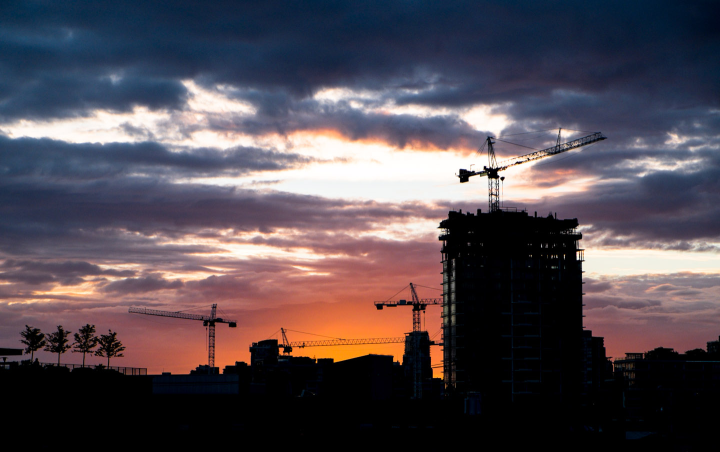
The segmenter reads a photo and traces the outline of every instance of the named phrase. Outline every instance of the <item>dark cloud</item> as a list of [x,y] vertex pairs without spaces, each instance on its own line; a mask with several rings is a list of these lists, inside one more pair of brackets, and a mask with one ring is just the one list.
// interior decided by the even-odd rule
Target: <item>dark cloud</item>
[[604,297],[593,296],[585,298],[585,303],[588,310],[608,307],[609,306],[613,306],[619,309],[640,310],[651,307],[661,306],[661,302],[658,300],[629,300],[618,297]]
[[109,293],[114,293],[123,295],[132,294],[144,293],[170,289],[179,289],[185,284],[180,280],[168,280],[159,275],[149,275],[141,278],[128,278],[114,281],[104,286],[102,290]]
[[[720,278],[717,274],[687,273],[673,273],[671,274],[658,274],[605,277],[600,280],[596,280],[585,278],[585,297],[586,309],[593,311],[611,306],[620,309],[639,310],[647,314],[658,315],[672,313],[693,313],[720,310],[720,304],[716,303]],[[603,286],[603,290],[593,290],[593,287]]]
[[149,235],[160,232],[187,232],[196,228],[233,229],[240,231],[254,231],[269,232],[276,228],[316,228],[320,230],[366,230],[375,222],[414,218],[439,218],[444,209],[413,202],[397,204],[368,201],[354,202],[280,192],[271,192],[193,184],[165,184],[145,179],[129,180],[116,182],[101,182],[67,186],[61,185],[39,186],[5,184],[0,186],[4,211],[13,213],[13,221],[7,220],[6,224],[38,221],[43,224],[83,228],[119,227]]
[[703,292],[698,290],[678,290],[673,292],[674,297],[675,296],[688,297],[695,297],[703,294]]
[[687,103],[669,99],[665,96],[656,95],[650,96],[640,94],[617,91],[592,94],[559,90],[541,97],[531,96],[524,97],[518,101],[495,108],[495,113],[504,113],[515,120],[512,128],[504,133],[532,130],[541,130],[559,126],[580,128],[586,131],[588,126],[594,131],[600,129],[612,137],[612,145],[641,155],[664,148],[670,132],[686,138],[700,138],[706,146],[708,137],[716,137],[720,131],[720,117],[715,113],[719,100],[709,100]]
[[705,112],[719,103],[717,50],[720,36],[712,19],[720,14],[717,2],[705,1],[684,5],[668,1],[629,4],[622,2],[561,2],[539,5],[532,1],[428,3],[388,2],[315,2],[312,7],[304,4],[216,2],[211,6],[188,2],[171,8],[161,2],[94,2],[92,7],[80,8],[62,3],[14,2],[3,4],[0,71],[4,81],[0,91],[5,117],[53,116],[85,113],[94,107],[124,111],[136,104],[154,108],[180,108],[187,94],[177,80],[195,79],[209,86],[218,83],[267,91],[281,90],[300,100],[325,86],[395,91],[389,96],[399,104],[415,103],[436,106],[471,105],[481,103],[512,103],[510,113],[520,118],[563,119],[597,124],[596,96],[612,96],[613,111],[620,113],[618,121],[634,113],[636,120],[649,122],[671,111],[694,105]]
[[651,291],[658,292],[670,292],[678,289],[677,288],[677,287],[670,284],[660,284],[660,285],[652,287],[646,290],[646,291],[651,292]]
[[601,281],[595,280],[591,278],[584,278],[583,281],[584,285],[583,286],[583,292],[588,293],[601,293],[606,291],[612,288],[614,286],[609,282],[605,281]]
[[140,138],[146,141],[155,141],[155,135],[146,127],[140,126],[136,126],[128,122],[123,122],[120,126],[123,132],[128,136],[135,138]]
[[[397,204],[368,201],[348,201],[264,190],[256,190],[195,184],[162,182],[150,177],[107,178],[87,181],[74,179],[70,181],[47,177],[11,178],[0,180],[0,249],[11,255],[38,255],[57,258],[68,254],[90,256],[94,259],[128,259],[145,262],[149,259],[166,259],[168,255],[181,256],[188,253],[216,252],[229,237],[223,231],[269,233],[278,229],[314,230],[319,232],[336,231],[367,231],[385,223],[413,219],[432,219],[433,223],[446,215],[446,208],[414,202]],[[174,240],[193,236],[216,240],[215,245],[177,244]],[[35,166],[28,164],[24,174],[36,174],[44,162],[39,157]],[[63,174],[78,170],[81,178],[88,168],[70,166]]]
[[134,275],[135,271],[127,270],[103,269],[97,265],[81,261],[49,262],[18,260],[9,259],[0,264],[0,280],[31,285],[50,283],[57,283],[64,286],[80,284],[85,281],[84,277],[91,276],[121,276],[125,277]]
[[[720,12],[715,2],[699,2],[680,9],[673,1],[629,6],[620,2],[538,5],[532,2],[498,3],[409,4],[404,2],[322,2],[313,6],[274,4],[252,5],[222,2],[210,8],[189,3],[171,10],[161,3],[103,2],[88,9],[29,2],[10,2],[4,5],[3,38],[0,48],[0,112],[10,119],[89,114],[94,107],[128,112],[134,105],[181,110],[188,94],[178,80],[191,79],[225,96],[244,99],[257,107],[257,114],[209,115],[207,125],[181,127],[185,132],[205,128],[256,135],[302,131],[331,131],[351,140],[380,140],[396,147],[475,148],[484,136],[454,114],[417,115],[379,113],[384,106],[415,104],[458,107],[497,103],[496,112],[506,114],[513,122],[507,133],[559,126],[605,131],[613,142],[603,153],[583,153],[555,167],[607,178],[644,176],[647,162],[668,163],[698,157],[688,149],[704,145],[708,154],[717,148],[720,129],[718,86],[720,35],[709,18]],[[228,171],[227,163],[243,168],[274,169],[301,164],[290,155],[244,148],[228,155],[197,156],[200,151],[172,153],[174,169],[193,165],[196,171]],[[310,95],[329,86],[371,91],[368,95],[338,102],[311,100]],[[130,136],[156,139],[151,131],[126,123],[122,128]],[[123,162],[89,165],[99,171],[124,171]],[[679,146],[667,146],[668,133],[675,133],[688,141]],[[538,187],[558,185],[568,177],[537,182]]]
[[[283,249],[304,248],[309,249],[320,255],[342,255],[362,258],[372,266],[376,256],[381,255],[394,256],[401,255],[408,259],[415,254],[414,258],[419,258],[424,255],[431,256],[438,251],[434,234],[423,237],[414,236],[415,242],[393,241],[372,237],[365,237],[357,238],[343,232],[314,232],[310,231],[295,235],[274,236],[268,237],[257,235],[248,241],[253,244],[267,245]],[[324,263],[312,263],[313,267],[324,268]]]
[[123,77],[116,81],[106,76],[95,77],[85,74],[67,74],[59,75],[49,74],[40,76],[33,80],[18,81],[12,93],[0,94],[0,99],[5,98],[0,104],[0,117],[9,120],[20,118],[39,119],[50,117],[60,118],[89,115],[93,110],[103,109],[118,112],[130,112],[135,107],[141,105],[152,110],[169,109],[179,109],[185,104],[188,94],[184,85],[178,81],[151,79],[139,77]]
[[314,100],[294,101],[288,97],[284,102],[278,101],[277,96],[259,98],[255,97],[249,98],[259,106],[258,114],[252,115],[233,116],[229,115],[215,115],[210,117],[208,127],[214,130],[238,132],[254,135],[262,135],[274,133],[285,135],[299,131],[334,132],[351,141],[361,140],[374,141],[381,141],[398,148],[410,146],[421,148],[447,149],[451,147],[463,149],[475,149],[477,145],[487,133],[480,132],[455,115],[440,115],[421,117],[409,114],[393,114],[369,113],[360,108],[352,108],[346,101],[335,103],[322,103]]
[[293,153],[287,153],[251,147],[237,147],[224,150],[205,148],[171,150],[156,142],[128,143],[70,143],[49,139],[20,138],[12,139],[0,135],[0,175],[5,178],[35,177],[54,180],[63,179],[85,180],[104,179],[141,175],[164,176],[169,177],[218,175],[240,175],[258,171],[275,171],[300,167],[316,160]]

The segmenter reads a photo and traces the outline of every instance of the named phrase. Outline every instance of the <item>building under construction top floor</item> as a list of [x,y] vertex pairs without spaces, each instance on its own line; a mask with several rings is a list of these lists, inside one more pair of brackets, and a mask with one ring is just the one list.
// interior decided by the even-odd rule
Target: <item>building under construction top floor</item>
[[443,354],[445,386],[449,393],[480,393],[484,407],[508,406],[512,402],[523,404],[569,402],[577,400],[581,390],[582,368],[582,271],[583,251],[577,246],[582,234],[577,232],[578,221],[574,219],[558,220],[555,216],[541,217],[523,212],[497,210],[487,214],[478,210],[477,214],[451,211],[447,219],[441,222],[443,277]]

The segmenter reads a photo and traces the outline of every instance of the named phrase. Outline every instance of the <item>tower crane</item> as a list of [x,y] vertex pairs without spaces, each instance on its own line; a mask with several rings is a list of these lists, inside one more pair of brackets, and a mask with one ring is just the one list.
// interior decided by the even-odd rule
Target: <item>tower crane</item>
[[202,321],[204,326],[208,327],[208,366],[213,369],[215,362],[215,323],[226,323],[231,328],[235,328],[237,324],[236,320],[224,319],[216,316],[217,304],[212,304],[211,308],[211,312],[209,316],[204,316],[176,311],[176,312],[156,310],[143,308],[130,307],[128,312],[138,314],[151,315],[191,320]]
[[[428,305],[442,305],[442,298],[436,298],[420,299],[417,294],[414,283],[409,283],[411,294],[411,301],[404,300],[394,301],[376,301],[375,305],[378,310],[382,310],[385,307],[412,306],[413,318],[413,332],[408,334],[406,338],[406,352],[409,351],[412,358],[411,371],[413,379],[413,397],[417,399],[422,398],[423,371],[422,364],[423,354],[421,344],[425,336],[429,345],[433,345],[426,332],[423,332],[421,326],[421,313],[425,311]],[[429,347],[427,351],[429,354]]]
[[488,136],[485,142],[487,148],[488,162],[488,166],[484,166],[483,171],[473,171],[460,168],[458,176],[461,183],[467,182],[471,176],[487,176],[488,180],[489,204],[490,213],[500,210],[499,203],[499,181],[504,179],[504,177],[500,177],[498,173],[510,167],[537,160],[548,157],[574,149],[601,141],[607,139],[600,131],[565,143],[561,143],[562,127],[558,133],[557,142],[555,146],[528,154],[511,158],[497,162],[493,147],[496,142],[492,140],[505,141],[495,137]]
[[281,328],[282,338],[282,345],[280,345],[284,354],[288,354],[292,352],[293,347],[299,348],[323,346],[334,346],[357,345],[380,344],[405,343],[405,337],[372,338],[360,339],[335,339],[311,341],[288,341],[286,334],[287,329]]
[[442,305],[442,298],[434,298],[420,299],[417,294],[414,283],[410,283],[409,285],[411,292],[411,301],[404,300],[394,301],[377,301],[374,303],[377,309],[381,310],[385,307],[412,306],[413,318],[413,332],[421,332],[421,313],[425,311],[428,305]]

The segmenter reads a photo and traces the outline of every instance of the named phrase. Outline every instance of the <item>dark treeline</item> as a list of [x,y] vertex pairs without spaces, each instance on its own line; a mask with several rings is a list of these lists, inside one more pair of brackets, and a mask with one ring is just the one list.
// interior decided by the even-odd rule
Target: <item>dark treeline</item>
[[123,352],[125,348],[117,337],[117,333],[109,329],[107,334],[97,336],[95,325],[85,324],[74,336],[74,342],[70,342],[70,331],[64,329],[62,325],[58,325],[56,331],[46,334],[39,329],[25,324],[25,330],[20,332],[22,339],[19,341],[25,345],[25,353],[31,355],[30,361],[34,361],[34,351],[42,350],[57,354],[57,366],[61,364],[61,356],[69,350],[75,353],[82,353],[82,364],[84,368],[87,354],[107,358],[107,366],[110,367],[110,359],[116,357],[123,357]]

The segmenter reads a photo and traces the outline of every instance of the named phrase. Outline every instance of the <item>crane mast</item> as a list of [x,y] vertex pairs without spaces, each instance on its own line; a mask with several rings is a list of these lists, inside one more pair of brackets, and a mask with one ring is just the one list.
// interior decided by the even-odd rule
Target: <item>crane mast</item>
[[516,157],[497,162],[493,146],[498,139],[493,137],[487,136],[486,143],[488,159],[488,166],[485,166],[482,171],[472,171],[460,168],[458,176],[461,183],[468,182],[471,176],[486,176],[488,180],[489,206],[490,213],[500,210],[500,181],[504,180],[504,177],[499,176],[499,172],[504,170],[510,167],[533,161],[548,157],[574,149],[601,141],[607,139],[600,131],[565,143],[561,143],[561,129],[559,129],[557,144],[552,147]]
[[158,316],[176,318],[190,320],[202,321],[204,326],[208,327],[208,366],[213,369],[215,362],[215,327],[216,323],[227,323],[231,328],[235,328],[237,324],[236,320],[223,319],[217,316],[217,304],[211,305],[211,312],[210,316],[206,316],[181,312],[166,311],[143,308],[130,307],[128,312],[131,313]]

